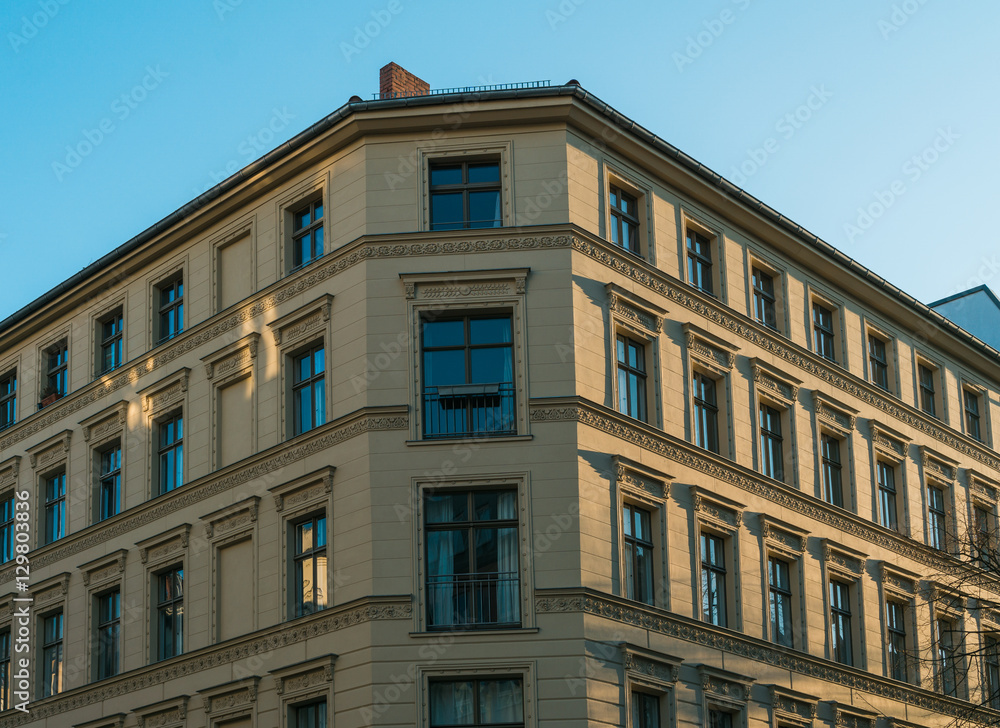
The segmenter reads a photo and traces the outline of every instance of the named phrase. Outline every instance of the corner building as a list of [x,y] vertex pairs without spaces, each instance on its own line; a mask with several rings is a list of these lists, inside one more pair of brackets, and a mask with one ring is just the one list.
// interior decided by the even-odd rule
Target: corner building
[[[377,726],[863,727],[943,725],[996,696],[1000,672],[949,642],[955,633],[987,651],[1000,613],[975,608],[978,599],[999,599],[993,578],[978,573],[975,591],[941,604],[964,528],[995,531],[1000,465],[993,434],[1000,407],[1000,354],[570,82],[437,93],[393,63],[377,100],[351,102],[0,323],[0,508],[4,562],[0,576],[0,667],[6,683],[0,726],[302,728]],[[30,656],[29,713],[15,710],[18,664]],[[28,652],[17,654],[20,601],[31,596]],[[17,592],[17,539],[29,538],[27,592]]]

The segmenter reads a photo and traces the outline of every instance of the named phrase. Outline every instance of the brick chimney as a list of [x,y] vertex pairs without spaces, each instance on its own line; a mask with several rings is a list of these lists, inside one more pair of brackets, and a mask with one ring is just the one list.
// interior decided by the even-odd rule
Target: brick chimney
[[428,83],[410,73],[396,63],[392,62],[380,69],[380,98],[392,98],[404,96],[414,96],[425,95],[429,92],[430,88]]

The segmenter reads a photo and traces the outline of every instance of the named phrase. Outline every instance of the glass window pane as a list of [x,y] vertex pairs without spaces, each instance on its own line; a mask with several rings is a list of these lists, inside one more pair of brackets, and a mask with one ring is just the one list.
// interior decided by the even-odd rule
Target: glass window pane
[[424,372],[425,386],[432,387],[444,385],[466,384],[466,363],[464,350],[446,350],[444,351],[429,351],[424,353]]
[[507,347],[495,347],[497,348],[476,349],[470,350],[471,370],[470,381],[478,383],[508,383],[512,381],[512,368],[511,349]]
[[470,217],[469,226],[473,228],[488,227],[496,227],[500,225],[500,190],[491,190],[489,191],[475,191],[469,193]]
[[484,725],[521,723],[523,719],[521,685],[521,681],[514,679],[504,680],[484,680],[479,682],[479,722]]
[[468,168],[468,180],[470,184],[480,183],[499,182],[500,178],[499,163],[485,163],[483,164],[470,164]]
[[461,165],[456,165],[452,166],[436,166],[431,168],[431,185],[456,184],[462,184],[462,169]]
[[474,724],[474,690],[472,681],[459,682],[434,682],[430,683],[431,722],[432,726],[458,726]]
[[511,319],[507,317],[501,318],[471,318],[470,323],[470,343],[474,345],[497,343],[511,343]]
[[428,523],[437,523],[460,522],[469,521],[468,500],[466,493],[456,494],[436,494],[425,496],[426,519]]
[[462,193],[435,193],[431,197],[432,229],[460,229],[463,225],[464,214]]
[[448,320],[446,321],[424,321],[422,325],[423,343],[424,347],[463,346],[465,342],[465,328],[463,320]]

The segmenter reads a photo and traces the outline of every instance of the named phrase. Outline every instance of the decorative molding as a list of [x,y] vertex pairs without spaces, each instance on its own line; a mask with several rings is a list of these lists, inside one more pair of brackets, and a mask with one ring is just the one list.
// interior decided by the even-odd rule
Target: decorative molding
[[252,332],[238,341],[200,359],[204,364],[207,378],[211,380],[215,377],[224,377],[236,371],[240,371],[250,368],[257,355],[260,336],[258,332]]
[[623,666],[626,671],[644,679],[652,679],[661,683],[677,683],[683,658],[663,654],[625,642],[621,642],[620,647],[622,651]]
[[136,715],[138,728],[163,728],[169,726],[179,726],[184,724],[187,716],[189,696],[183,695],[137,709],[132,712]]
[[797,554],[802,554],[805,550],[809,532],[768,515],[759,513],[758,519],[761,529],[762,538],[767,542],[782,549],[791,551]]
[[830,424],[844,432],[849,432],[856,429],[858,411],[849,407],[814,389],[811,393],[816,417]]
[[329,322],[332,310],[333,296],[329,294],[323,294],[292,312],[267,323],[266,326],[270,329],[276,346],[285,347],[298,341],[312,332],[322,329]]
[[702,690],[707,698],[746,703],[750,699],[752,685],[756,679],[704,664],[694,666],[699,674]]
[[879,714],[835,701],[822,701],[829,706],[833,723],[838,728],[875,728]]
[[324,656],[274,670],[268,671],[274,676],[277,695],[292,695],[306,691],[317,686],[333,682],[334,664],[338,656],[331,653]]
[[124,429],[127,423],[127,416],[129,401],[123,400],[96,414],[79,422],[83,433],[84,441],[88,443],[92,440],[99,441],[111,435]]
[[690,355],[713,368],[730,370],[735,366],[736,356],[738,349],[731,344],[713,335],[701,328],[689,322],[682,324],[686,347]]
[[120,549],[111,555],[105,556],[78,567],[82,574],[84,585],[89,587],[92,582],[96,585],[120,576],[124,573],[128,553],[127,549]]
[[[310,431],[312,435],[299,445],[289,448],[285,442],[255,456],[249,463],[245,461],[192,482],[135,508],[70,535],[32,553],[32,567],[38,569],[107,542],[119,536],[158,522],[164,517],[216,495],[257,479],[273,480],[273,474],[312,455],[368,432],[394,430],[409,430],[409,423],[405,407],[372,407],[351,414]],[[12,566],[0,572],[0,584],[14,580],[14,570]]]
[[20,470],[21,456],[13,456],[0,463],[0,489],[5,489],[8,487],[16,485]]
[[843,391],[867,405],[946,445],[1000,473],[1000,458],[989,448],[959,432],[945,427],[929,416],[903,403],[836,365],[826,362],[813,353],[795,345],[706,296],[702,296],[683,283],[647,265],[643,265],[623,255],[601,240],[575,229],[571,239],[574,250],[616,271],[622,275],[728,330],[732,334],[741,338],[782,359],[811,376],[819,379]]
[[953,483],[957,480],[958,470],[958,463],[955,461],[933,450],[926,446],[922,445],[919,448],[921,463],[926,473],[938,479],[949,483]]
[[609,311],[621,319],[638,326],[655,335],[661,332],[666,311],[659,307],[632,294],[611,282],[605,285]]
[[203,709],[206,715],[227,716],[232,713],[248,711],[257,700],[260,676],[252,675],[245,678],[211,688],[197,691],[202,698]]
[[884,561],[879,561],[878,566],[878,571],[880,582],[885,588],[899,592],[908,597],[916,596],[920,575]]
[[185,366],[173,374],[167,376],[150,386],[138,392],[143,404],[143,412],[155,413],[182,400],[187,391],[190,369]]
[[68,456],[72,434],[71,430],[64,431],[26,451],[28,456],[30,466],[34,469],[42,469],[64,459]]
[[801,693],[779,685],[773,684],[767,686],[769,691],[772,709],[775,716],[775,724],[779,715],[782,722],[793,721],[802,726],[810,726],[816,717],[818,698],[814,696]]
[[67,597],[70,575],[67,571],[63,573],[47,579],[31,588],[31,593],[34,600],[33,608],[38,608],[43,607],[49,603]]
[[274,498],[275,510],[280,513],[287,508],[290,510],[319,500],[332,493],[335,467],[326,466],[289,482],[278,485],[268,489]]
[[795,404],[801,381],[775,369],[758,358],[753,356],[750,361],[754,381],[760,388],[777,397],[789,405]]
[[191,527],[190,523],[182,525],[137,543],[140,559],[143,564],[159,562],[173,556],[177,552],[184,550],[188,547]]
[[526,279],[530,272],[530,268],[518,268],[514,269],[493,269],[470,271],[459,271],[420,273],[403,273],[399,275],[403,284],[405,296],[409,300],[442,300],[470,298],[499,298],[524,295],[526,288]]
[[703,520],[722,526],[728,530],[738,529],[742,525],[744,505],[702,487],[693,485],[688,488],[695,513]]
[[769,642],[651,607],[646,607],[585,588],[536,590],[535,607],[539,615],[561,615],[576,613],[591,615],[624,625],[650,631],[697,645],[698,650],[712,649],[752,661],[875,696],[937,713],[958,717],[967,715],[973,704],[940,693],[905,684],[797,651],[781,648]]
[[374,597],[327,609],[305,618],[259,631],[246,637],[205,648],[128,672],[95,685],[88,685],[70,690],[49,698],[32,701],[30,714],[16,714],[4,718],[4,728],[20,726],[142,690],[190,675],[232,664],[256,656],[264,659],[275,650],[286,646],[315,640],[343,629],[374,621],[391,620],[412,620],[411,596]]
[[111,715],[107,715],[101,718],[83,723],[74,724],[72,728],[123,728],[127,714],[123,713],[118,713]]
[[867,556],[855,550],[833,542],[829,539],[822,539],[820,543],[824,561],[828,566],[840,571],[849,573],[856,578],[863,575]]
[[669,495],[672,476],[653,470],[620,455],[613,455],[612,459],[617,483],[639,492],[658,501],[664,501]]
[[568,397],[532,403],[530,415],[533,422],[573,421],[586,425],[619,439],[767,500],[780,508],[784,508],[871,543],[874,548],[882,548],[927,566],[940,574],[962,574],[963,582],[988,589],[1000,596],[1000,581],[993,575],[981,572],[967,574],[960,563],[948,555],[896,532],[881,527],[867,520],[833,507],[792,487],[765,479],[757,473],[733,462],[712,455],[685,441],[625,417],[610,409],[586,400]]
[[260,497],[252,496],[235,504],[201,517],[201,520],[206,521],[205,528],[206,536],[211,539],[229,537],[233,531],[245,532],[257,521]]
[[1000,483],[973,469],[967,469],[967,476],[970,490],[974,496],[986,501],[992,506],[996,506],[998,499],[998,492],[1000,492]]

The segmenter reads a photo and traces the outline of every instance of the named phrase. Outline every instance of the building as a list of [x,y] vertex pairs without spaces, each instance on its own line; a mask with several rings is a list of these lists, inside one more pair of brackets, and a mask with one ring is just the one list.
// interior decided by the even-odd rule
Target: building
[[0,595],[0,672],[8,684],[0,726],[83,728],[445,726],[938,726],[969,714],[992,716],[1000,693],[999,612],[982,608],[1000,593],[991,572],[964,564],[974,590],[953,579],[964,532],[992,539],[1000,490],[1000,354],[570,82],[430,92],[427,85],[393,64],[383,69],[380,98],[351,102],[0,323]]

